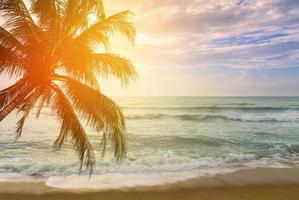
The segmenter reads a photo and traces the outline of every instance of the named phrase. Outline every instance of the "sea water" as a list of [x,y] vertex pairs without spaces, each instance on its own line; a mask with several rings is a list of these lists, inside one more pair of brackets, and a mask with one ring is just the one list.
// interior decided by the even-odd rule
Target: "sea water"
[[101,158],[101,150],[99,145],[101,136],[92,129],[87,127],[87,131],[90,139],[95,148],[97,163],[92,178],[88,179],[88,171],[84,171],[79,177],[79,163],[71,145],[67,144],[59,151],[53,149],[53,143],[59,132],[59,123],[49,109],[45,109],[38,120],[33,115],[27,121],[21,138],[15,142],[15,134],[17,118],[14,112],[0,124],[0,181],[28,181],[44,180],[49,186],[67,188],[110,188],[127,187],[139,185],[152,185],[168,183],[197,177],[222,173],[245,168],[268,167],[299,167],[299,97],[119,97],[114,99],[122,108],[127,120],[127,133],[128,153],[126,157],[121,163],[117,164],[113,158],[112,153],[108,153],[104,159]]

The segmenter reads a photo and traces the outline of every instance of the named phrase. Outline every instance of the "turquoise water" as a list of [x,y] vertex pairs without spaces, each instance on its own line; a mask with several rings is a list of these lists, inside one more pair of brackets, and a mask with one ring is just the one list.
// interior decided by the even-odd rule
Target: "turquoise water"
[[[98,151],[97,166],[95,170],[95,176],[105,176],[106,180],[112,181],[116,177],[124,177],[120,181],[124,181],[129,178],[123,175],[129,175],[134,181],[134,175],[148,179],[156,177],[161,177],[156,183],[163,183],[163,180],[174,181],[170,177],[190,178],[204,174],[223,173],[229,170],[234,170],[242,168],[267,167],[295,167],[299,165],[299,97],[122,97],[114,99],[123,107],[127,120],[128,156],[119,166],[115,162],[110,153],[102,160]],[[14,114],[0,123],[0,177],[7,179],[27,177],[52,179],[56,177],[72,177],[77,176],[79,165],[78,161],[69,145],[65,145],[64,149],[58,152],[53,150],[52,144],[58,133],[59,125],[52,114],[46,110],[37,121],[33,116],[28,121],[25,127],[23,135],[19,141],[15,142],[15,126],[16,118]],[[88,129],[90,139],[99,151],[98,142],[100,137],[93,130]],[[56,184],[60,180],[55,180],[52,185]]]

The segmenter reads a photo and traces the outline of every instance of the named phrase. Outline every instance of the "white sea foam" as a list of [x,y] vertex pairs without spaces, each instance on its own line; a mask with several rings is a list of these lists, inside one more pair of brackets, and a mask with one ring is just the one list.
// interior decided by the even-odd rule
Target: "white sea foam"
[[[156,186],[175,183],[192,179],[197,178],[213,176],[219,174],[225,174],[244,169],[263,167],[283,168],[287,168],[289,165],[283,165],[280,163],[271,163],[271,161],[265,159],[260,161],[253,161],[241,166],[236,166],[232,167],[228,165],[225,167],[221,167],[198,169],[191,169],[187,171],[163,172],[155,172],[117,173],[111,173],[95,174],[90,177],[87,175],[82,175],[76,174],[61,176],[37,177],[22,175],[16,173],[14,174],[0,174],[0,182],[11,182],[15,183],[20,182],[35,182],[44,183],[49,187],[65,189],[93,189],[102,190],[119,189],[123,189],[142,186]],[[235,156],[242,156],[240,153]],[[243,159],[247,159],[252,156],[247,156],[249,157]]]
[[224,174],[232,172],[241,169],[235,168],[222,168],[221,171],[213,169],[200,170],[196,170],[177,172],[151,173],[108,173],[100,175],[93,175],[92,177],[86,176],[70,175],[72,176],[65,176],[49,177],[47,181],[45,185],[56,188],[71,189],[97,189],[104,190],[113,189],[128,188],[140,186],[154,186],[175,183],[195,178],[205,177],[215,175],[219,173]]
[[47,179],[42,178],[38,178],[30,176],[26,176],[16,173],[0,173],[0,182],[19,183],[17,182],[30,182],[30,183],[34,182],[38,183],[39,182],[43,182]]
[[112,173],[114,174],[110,174],[96,175],[91,177],[74,175],[65,177],[49,177],[45,184],[51,187],[70,189],[68,188],[97,189],[112,189],[133,187],[140,186],[148,186],[161,185],[169,183],[173,183],[179,181],[183,181],[194,177],[194,173],[174,173],[152,174],[154,173],[148,174],[140,174],[136,173],[126,174]]

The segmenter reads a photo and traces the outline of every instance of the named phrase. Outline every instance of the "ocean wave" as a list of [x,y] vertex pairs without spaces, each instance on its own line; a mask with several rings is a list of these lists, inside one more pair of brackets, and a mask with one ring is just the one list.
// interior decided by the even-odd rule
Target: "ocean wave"
[[[133,159],[124,160],[121,166],[116,166],[110,163],[106,165],[100,161],[95,169],[92,179],[89,179],[88,172],[78,176],[78,166],[71,163],[54,164],[37,162],[32,163],[24,169],[20,169],[13,172],[5,170],[0,173],[0,181],[12,180],[11,174],[15,174],[14,176],[16,181],[23,176],[38,179],[47,179],[47,185],[63,188],[67,184],[70,188],[78,186],[79,187],[84,187],[88,180],[89,187],[102,188],[106,186],[112,186],[116,183],[129,184],[125,180],[133,181],[138,184],[144,185],[148,181],[155,184],[164,180],[169,180],[168,177],[177,177],[190,179],[198,176],[202,176],[226,173],[228,169],[235,170],[248,166],[255,167],[267,167],[272,166],[279,167],[283,165],[288,166],[281,154],[272,154],[265,157],[259,157],[256,153],[234,152],[229,152],[222,155],[216,156],[199,155],[195,156],[191,155],[182,155],[170,156],[176,154],[168,154],[164,152],[164,157],[160,157],[159,155],[151,154]],[[296,151],[298,145],[290,145],[289,147]],[[205,136],[203,138],[210,140],[219,139]],[[291,162],[293,161],[291,157],[286,157]],[[183,138],[172,138],[179,141]],[[187,140],[193,140],[197,138],[187,138]],[[170,182],[182,181],[174,179]],[[13,162],[9,166],[13,166]]]
[[188,114],[177,115],[157,114],[147,114],[143,115],[130,115],[126,116],[126,119],[131,120],[156,120],[164,118],[171,118],[178,119],[184,121],[190,121],[205,122],[215,120],[235,121],[238,122],[296,122],[299,120],[297,119],[293,119],[285,117],[286,118],[280,117],[253,117],[245,117],[247,116],[241,117],[234,117],[222,115],[208,115]]
[[248,103],[224,103],[226,104],[222,104],[220,105],[231,106],[253,106],[256,104]]
[[209,120],[218,119],[230,121],[245,122],[257,122],[255,123],[262,122],[294,122],[298,120],[288,119],[280,119],[276,118],[260,117],[255,118],[241,117],[230,117],[218,115],[208,115],[202,118],[205,120]]
[[130,115],[126,116],[126,119],[131,120],[151,120],[160,119],[168,115],[160,114],[146,114],[144,115]]
[[149,106],[131,106],[127,107],[123,107],[123,108],[130,109],[135,109],[154,110],[174,110],[193,111],[195,110],[198,111],[204,110],[209,111],[219,111],[223,110],[228,111],[226,110],[239,111],[247,111],[245,112],[253,111],[258,112],[258,111],[262,112],[266,111],[271,112],[283,111],[294,110],[299,110],[299,107],[284,107],[264,106],[181,106],[174,106],[170,107],[164,106],[159,106],[155,107]]
[[[208,146],[213,146],[218,147],[227,144],[234,144],[234,142],[219,138],[209,137],[210,136],[199,135],[201,136],[191,137],[173,136],[164,136],[159,139],[163,141],[168,143],[166,144],[170,144],[174,143],[176,145],[181,145],[179,144],[185,145],[183,144],[191,145],[198,144]],[[151,141],[155,140],[152,137]]]
[[299,145],[292,145],[288,146],[285,146],[285,148],[288,152],[293,154],[294,153],[299,154]]

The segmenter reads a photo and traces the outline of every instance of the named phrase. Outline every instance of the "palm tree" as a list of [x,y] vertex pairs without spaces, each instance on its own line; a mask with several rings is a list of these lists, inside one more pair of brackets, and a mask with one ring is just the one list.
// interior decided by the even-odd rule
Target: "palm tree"
[[[120,80],[122,84],[127,84],[129,80],[137,76],[131,61],[119,55],[109,53],[109,46],[112,37],[121,33],[133,44],[135,37],[135,29],[130,20],[132,14],[128,11],[124,11],[106,18],[102,0],[0,0],[0,12],[6,23],[0,27],[0,73],[15,77],[16,83],[0,92],[0,122],[13,111],[16,110],[20,118],[17,124],[17,138],[21,136],[23,127],[29,114],[33,109],[37,110],[36,114],[38,118],[43,107],[48,106],[61,122],[60,133],[53,146],[61,148],[67,138],[71,138],[71,142],[80,159],[81,165],[80,169],[85,165],[92,173],[95,163],[94,151],[84,129],[85,126],[92,126],[101,136],[102,156],[104,156],[107,142],[111,142],[114,150],[114,155],[118,162],[126,154],[125,129],[125,122],[124,117],[119,106],[101,92],[98,81],[99,77],[109,77],[113,76]],[[95,52],[99,48],[103,49],[102,53]]]

